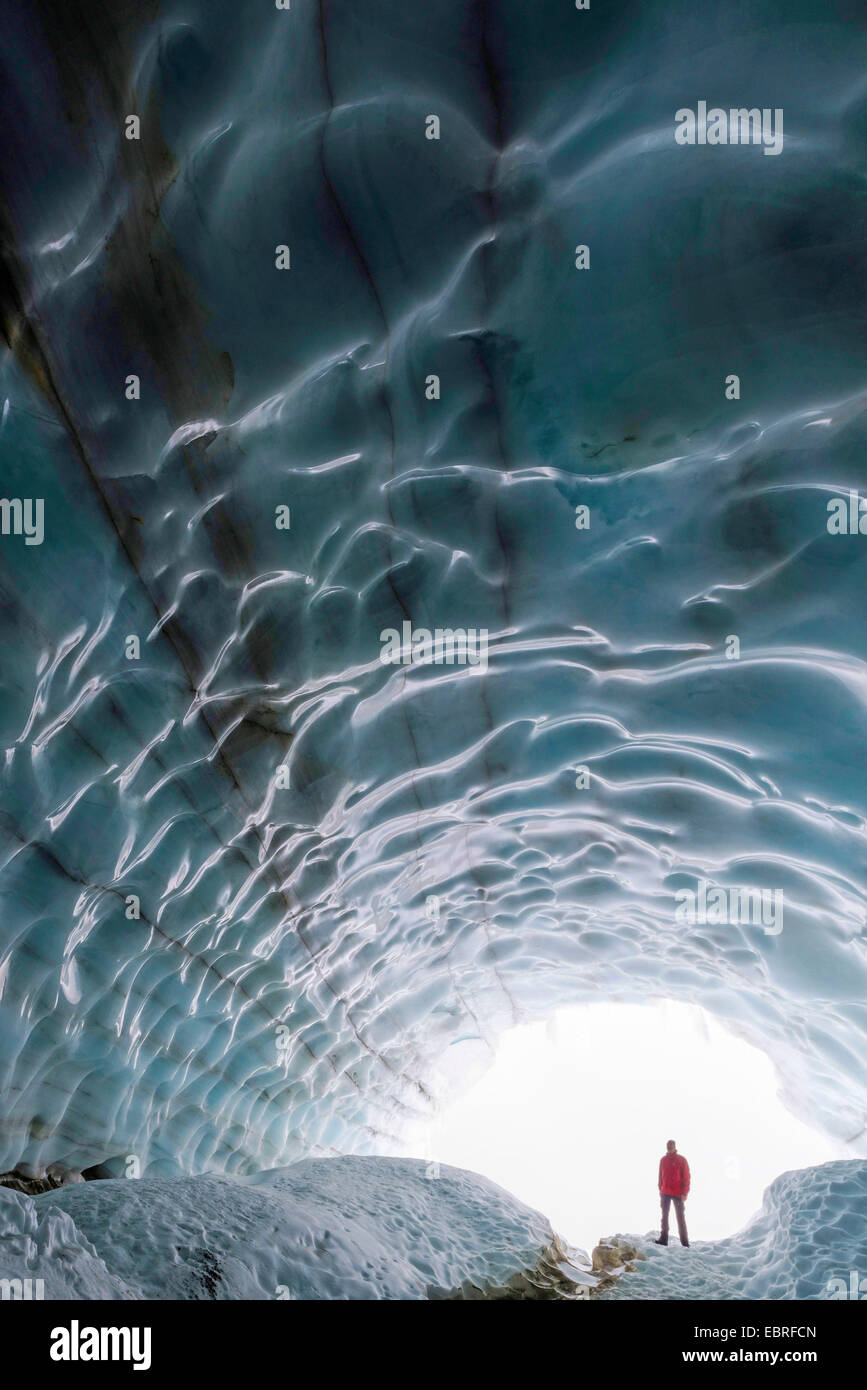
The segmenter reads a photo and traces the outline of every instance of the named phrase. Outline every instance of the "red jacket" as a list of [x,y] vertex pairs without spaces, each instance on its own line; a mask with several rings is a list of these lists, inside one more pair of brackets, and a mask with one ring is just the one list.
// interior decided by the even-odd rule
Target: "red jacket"
[[665,1154],[660,1161],[659,1167],[658,1184],[660,1194],[682,1197],[686,1197],[690,1189],[690,1172],[687,1160],[681,1155],[675,1152]]

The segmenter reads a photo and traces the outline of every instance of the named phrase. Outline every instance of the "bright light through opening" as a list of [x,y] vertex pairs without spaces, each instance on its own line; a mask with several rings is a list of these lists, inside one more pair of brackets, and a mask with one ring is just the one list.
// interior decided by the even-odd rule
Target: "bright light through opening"
[[504,1035],[494,1065],[468,1092],[445,1106],[417,1154],[484,1174],[548,1217],[556,1232],[588,1250],[606,1234],[658,1232],[657,1166],[670,1137],[692,1166],[692,1188],[686,1207],[691,1241],[718,1239],[738,1231],[760,1206],[764,1188],[782,1172],[851,1156],[843,1148],[799,1121],[781,1104],[773,1065],[764,1054],[733,1036],[699,1007],[666,1002],[647,1006],[601,1004],[561,1011],[548,1023],[518,1027]]

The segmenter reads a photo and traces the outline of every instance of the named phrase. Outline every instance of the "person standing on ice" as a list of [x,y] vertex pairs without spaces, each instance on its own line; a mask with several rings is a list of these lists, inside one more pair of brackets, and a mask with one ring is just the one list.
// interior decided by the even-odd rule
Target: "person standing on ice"
[[690,1169],[685,1157],[677,1153],[675,1140],[668,1140],[666,1146],[666,1154],[660,1159],[658,1175],[658,1185],[661,1203],[662,1217],[660,1237],[654,1242],[661,1245],[667,1245],[669,1232],[669,1204],[674,1203],[680,1239],[683,1246],[689,1246],[684,1210],[684,1203],[690,1189]]

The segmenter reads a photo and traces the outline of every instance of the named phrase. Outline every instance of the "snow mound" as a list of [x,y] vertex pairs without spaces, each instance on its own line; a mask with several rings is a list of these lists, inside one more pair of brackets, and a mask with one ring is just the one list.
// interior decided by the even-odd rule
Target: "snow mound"
[[0,1188],[0,1229],[10,1237],[3,1270],[7,1277],[44,1278],[46,1298],[237,1299],[331,1299],[556,1298],[596,1284],[586,1257],[559,1242],[546,1219],[482,1176],[444,1166],[431,1178],[425,1162],[405,1159],[345,1157],[302,1161],[290,1167],[240,1179],[214,1176],[178,1179],[105,1180],[57,1189],[34,1198]]

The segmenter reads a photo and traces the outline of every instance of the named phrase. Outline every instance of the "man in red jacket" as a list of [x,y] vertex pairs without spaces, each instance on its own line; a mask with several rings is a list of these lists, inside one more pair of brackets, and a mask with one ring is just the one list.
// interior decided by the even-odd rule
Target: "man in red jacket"
[[675,1140],[668,1140],[666,1146],[666,1153],[659,1162],[658,1184],[661,1201],[662,1217],[660,1238],[654,1242],[661,1245],[668,1245],[670,1203],[674,1202],[681,1244],[687,1247],[689,1243],[684,1212],[684,1204],[690,1188],[690,1171],[687,1159],[677,1153]]

